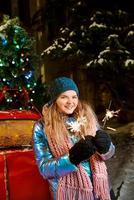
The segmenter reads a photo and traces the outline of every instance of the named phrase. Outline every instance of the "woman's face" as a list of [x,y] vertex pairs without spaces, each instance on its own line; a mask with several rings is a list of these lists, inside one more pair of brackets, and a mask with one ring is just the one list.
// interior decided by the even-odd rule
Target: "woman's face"
[[68,90],[68,91],[61,93],[59,97],[57,98],[56,103],[58,107],[59,111],[65,114],[72,114],[76,108],[78,104],[78,97],[76,92],[72,90]]

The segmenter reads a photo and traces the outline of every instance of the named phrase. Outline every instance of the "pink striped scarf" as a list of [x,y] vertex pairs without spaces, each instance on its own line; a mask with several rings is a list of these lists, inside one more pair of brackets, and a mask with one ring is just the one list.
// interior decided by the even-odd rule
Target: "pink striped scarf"
[[[87,173],[81,165],[79,164],[77,171],[75,171],[64,176],[59,179],[57,194],[57,200],[93,200],[96,198],[100,200],[110,200],[109,188],[107,170],[105,163],[97,154],[94,154],[90,159],[90,163],[92,171],[93,180],[93,184],[91,181]],[[49,136],[48,135],[48,140],[50,147],[51,151],[55,158],[57,158],[66,153],[64,152],[68,152],[70,145],[67,138],[66,145],[66,147],[60,148],[57,144],[55,139]]]

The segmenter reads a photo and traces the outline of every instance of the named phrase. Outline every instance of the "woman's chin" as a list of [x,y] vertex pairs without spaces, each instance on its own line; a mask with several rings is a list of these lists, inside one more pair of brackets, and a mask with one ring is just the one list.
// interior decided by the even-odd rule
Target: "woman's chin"
[[68,115],[73,114],[74,110],[66,110],[64,113]]

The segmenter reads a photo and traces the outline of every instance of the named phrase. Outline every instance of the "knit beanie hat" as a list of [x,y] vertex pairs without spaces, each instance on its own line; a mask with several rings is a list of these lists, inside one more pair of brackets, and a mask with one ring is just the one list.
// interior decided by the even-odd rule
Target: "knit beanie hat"
[[65,77],[60,77],[55,79],[54,79],[51,84],[50,87],[51,102],[52,101],[54,101],[60,94],[69,90],[72,90],[76,92],[79,97],[79,91],[77,86],[73,80],[69,78]]

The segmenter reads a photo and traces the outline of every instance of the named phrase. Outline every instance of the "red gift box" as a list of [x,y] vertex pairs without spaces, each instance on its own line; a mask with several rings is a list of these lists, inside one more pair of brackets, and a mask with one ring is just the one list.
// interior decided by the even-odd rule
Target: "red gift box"
[[26,150],[10,150],[1,152],[0,157],[0,200],[8,200],[6,199],[15,200],[45,200],[50,200],[49,188],[48,187],[48,182],[45,180],[43,178],[39,173],[34,157],[34,154],[32,150],[28,150],[24,149]]

